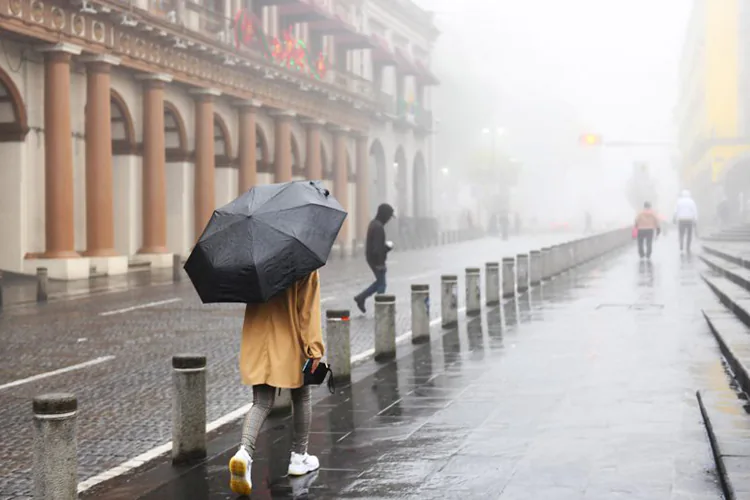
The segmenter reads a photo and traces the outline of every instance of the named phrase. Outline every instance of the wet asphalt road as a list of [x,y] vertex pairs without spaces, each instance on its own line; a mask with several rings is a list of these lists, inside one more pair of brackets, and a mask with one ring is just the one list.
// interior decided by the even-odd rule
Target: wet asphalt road
[[[181,352],[198,352],[208,355],[208,418],[210,422],[248,403],[251,392],[238,386],[237,357],[242,307],[222,305],[202,306],[186,279],[179,285],[164,283],[160,275],[152,286],[50,303],[43,306],[8,307],[0,317],[0,434],[0,454],[3,458],[0,485],[0,499],[28,496],[30,489],[30,478],[32,429],[30,403],[33,396],[47,392],[64,391],[78,394],[79,477],[82,481],[164,443],[171,438],[170,355]],[[409,331],[409,286],[413,283],[429,283],[432,288],[433,316],[439,315],[439,276],[443,273],[463,273],[463,269],[574,238],[563,234],[513,239],[505,243],[495,238],[392,255],[389,273],[389,293],[398,294],[398,333]],[[350,298],[373,279],[370,272],[362,261],[334,261],[322,271],[323,308],[354,307]],[[352,353],[360,353],[372,347],[373,320],[371,311],[367,316],[352,318]],[[85,367],[35,380],[26,379],[86,363]]]
[[[652,263],[641,262],[629,251],[612,261],[600,262],[470,321],[451,331],[433,330],[432,343],[420,347],[400,346],[398,360],[384,365],[369,363],[372,373],[356,378],[353,385],[315,403],[310,451],[319,455],[323,467],[317,474],[294,480],[285,479],[291,430],[289,418],[278,417],[266,423],[253,469],[254,498],[293,498],[308,489],[311,498],[370,498],[545,500],[587,499],[668,500],[712,500],[722,498],[709,445],[694,395],[695,390],[729,384],[717,348],[701,315],[701,308],[716,301],[699,278],[698,259],[680,258],[674,240],[660,241]],[[239,426],[233,426],[213,444],[227,450],[170,481],[175,472],[170,466],[158,467],[103,493],[107,498],[182,499],[229,499],[227,465],[239,439]]]

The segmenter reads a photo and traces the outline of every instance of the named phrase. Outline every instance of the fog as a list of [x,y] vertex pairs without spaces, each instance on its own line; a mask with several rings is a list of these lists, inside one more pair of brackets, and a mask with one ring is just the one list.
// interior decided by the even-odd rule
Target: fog
[[[462,211],[472,210],[472,217],[485,222],[493,208],[477,199],[483,195],[464,174],[479,163],[495,164],[512,158],[521,173],[509,195],[509,212],[519,213],[525,222],[583,224],[585,211],[590,211],[596,225],[631,222],[634,212],[627,198],[627,187],[635,162],[646,163],[657,187],[656,208],[669,217],[679,188],[674,110],[679,90],[679,62],[690,6],[689,0],[565,0],[416,0],[423,8],[433,11],[441,34],[434,47],[432,67],[442,84],[433,91],[432,104],[437,120],[435,159],[438,174],[434,203],[444,223],[456,224]],[[582,133],[602,134],[605,147],[582,147],[578,141]],[[660,142],[668,144],[660,147],[608,147],[607,141]],[[494,158],[490,136],[495,135]]]

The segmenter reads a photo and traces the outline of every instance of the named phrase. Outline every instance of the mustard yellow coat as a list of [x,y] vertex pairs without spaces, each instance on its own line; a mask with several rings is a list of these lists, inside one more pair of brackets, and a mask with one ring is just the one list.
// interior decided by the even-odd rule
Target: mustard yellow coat
[[297,388],[303,385],[302,369],[307,358],[321,358],[324,354],[321,326],[320,295],[319,275],[317,271],[312,273],[266,303],[247,305],[244,318],[239,365],[242,382],[248,385],[266,384],[278,388]]

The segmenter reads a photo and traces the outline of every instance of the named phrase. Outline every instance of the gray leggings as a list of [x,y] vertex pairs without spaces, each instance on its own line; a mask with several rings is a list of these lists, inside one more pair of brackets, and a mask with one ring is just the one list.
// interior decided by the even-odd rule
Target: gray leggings
[[[273,406],[277,389],[268,385],[254,385],[253,390],[253,403],[244,420],[242,436],[242,444],[253,457],[257,438],[261,428]],[[294,431],[292,449],[295,453],[305,454],[307,450],[311,419],[311,394],[310,385],[291,390],[291,394],[293,406],[293,423]]]

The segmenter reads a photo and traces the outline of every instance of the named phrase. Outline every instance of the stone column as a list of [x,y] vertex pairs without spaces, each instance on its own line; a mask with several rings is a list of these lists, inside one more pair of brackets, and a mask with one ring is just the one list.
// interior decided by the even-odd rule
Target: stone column
[[167,221],[166,198],[167,189],[166,184],[166,171],[165,167],[166,159],[164,121],[164,84],[172,81],[172,77],[165,74],[148,74],[137,77],[143,81],[143,154],[142,159],[143,185],[142,200],[143,241],[139,254],[167,254],[166,243],[167,236],[166,225]]
[[306,147],[306,163],[305,168],[307,180],[323,180],[323,173],[321,155],[321,129],[325,122],[321,120],[308,120],[303,123],[307,126]]
[[80,54],[82,48],[68,44],[63,43],[42,49],[45,54],[44,88],[45,168],[45,249],[44,258],[75,258],[79,256],[75,250],[73,163],[71,120],[70,66],[71,56]]
[[[349,128],[337,128],[333,130],[334,168],[334,179],[333,194],[345,210],[349,209],[348,190],[347,145]],[[346,252],[347,245],[349,241],[348,230],[349,226],[347,218],[344,222],[339,234],[338,242],[342,253]]]
[[195,97],[195,184],[194,197],[195,215],[194,224],[195,232],[193,238],[197,241],[211,217],[215,207],[215,160],[214,137],[214,110],[213,99],[220,94],[217,90],[205,89],[192,91]]
[[292,163],[291,140],[291,121],[297,115],[293,112],[289,111],[281,111],[271,114],[275,118],[274,157],[275,183],[290,182],[292,179]]
[[370,211],[368,195],[370,174],[369,173],[369,153],[368,146],[369,140],[367,134],[359,134],[356,139],[356,223],[357,233],[356,237],[359,244],[364,244],[366,237],[370,216]]
[[242,194],[257,184],[256,131],[256,111],[262,104],[258,101],[253,100],[240,103],[239,116],[239,145],[238,194]]
[[115,255],[114,246],[113,183],[112,160],[110,71],[112,65],[119,65],[120,59],[110,56],[104,55],[87,58],[87,95],[85,111],[86,183],[86,225],[87,247],[85,255],[92,257],[107,257]]

